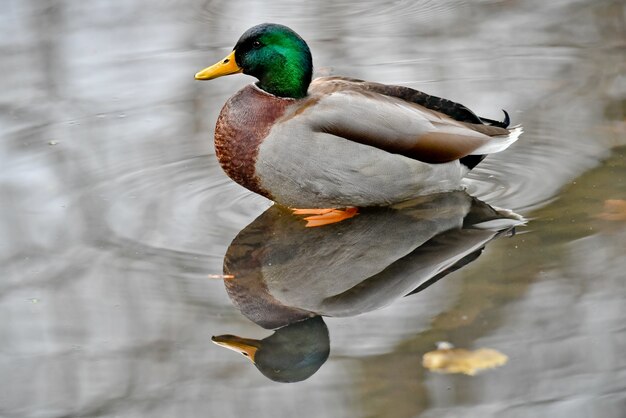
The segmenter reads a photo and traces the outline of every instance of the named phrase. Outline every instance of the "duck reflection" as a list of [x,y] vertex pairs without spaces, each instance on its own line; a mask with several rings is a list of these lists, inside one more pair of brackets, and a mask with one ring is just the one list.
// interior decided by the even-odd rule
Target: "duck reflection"
[[389,207],[361,209],[358,216],[339,223],[317,228],[305,228],[305,222],[287,209],[277,205],[270,208],[240,232],[228,249],[224,260],[225,286],[232,303],[248,318],[266,329],[277,329],[273,335],[262,340],[254,340],[228,335],[213,337],[215,343],[237,351],[248,357],[265,376],[275,381],[290,382],[303,380],[315,373],[327,359],[329,351],[328,330],[320,316],[353,316],[383,307],[402,297],[422,290],[446,275],[476,259],[489,241],[523,222],[521,217],[509,211],[496,209],[462,191],[425,196]]
[[212,340],[219,345],[239,352],[250,359],[261,373],[270,379],[279,382],[294,382],[303,380],[315,373],[328,358],[330,348],[329,333],[326,325],[319,315],[308,319],[290,324],[279,329],[270,336],[261,340],[249,339],[231,335],[214,336]]

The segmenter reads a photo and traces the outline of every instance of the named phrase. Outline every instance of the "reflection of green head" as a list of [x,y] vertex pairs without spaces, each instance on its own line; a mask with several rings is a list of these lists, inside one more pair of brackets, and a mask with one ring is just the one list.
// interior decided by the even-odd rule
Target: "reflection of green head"
[[275,331],[274,334],[262,340],[255,340],[242,338],[230,335],[225,335],[213,337],[213,341],[217,344],[241,353],[252,361],[260,372],[271,380],[285,383],[305,380],[314,374],[328,358],[330,347],[328,329],[320,316],[291,324]]
[[259,79],[258,86],[264,90],[275,95],[283,97],[301,98],[305,96],[312,77],[312,59],[310,51],[306,43],[299,35],[289,28],[282,25],[265,23],[250,28],[241,36],[234,49],[236,62],[245,74],[251,75]]

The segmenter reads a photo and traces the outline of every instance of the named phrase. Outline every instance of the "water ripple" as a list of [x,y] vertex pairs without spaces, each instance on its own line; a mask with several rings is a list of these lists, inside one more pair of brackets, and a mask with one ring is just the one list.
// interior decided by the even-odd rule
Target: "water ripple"
[[116,197],[108,202],[102,218],[110,233],[109,238],[113,245],[133,242],[149,247],[198,255],[221,257],[224,247],[238,230],[239,225],[244,225],[260,211],[269,206],[269,202],[236,185],[221,172],[216,163],[210,164],[210,156],[199,156],[194,158],[177,161],[125,175],[107,182],[89,195],[98,194]]

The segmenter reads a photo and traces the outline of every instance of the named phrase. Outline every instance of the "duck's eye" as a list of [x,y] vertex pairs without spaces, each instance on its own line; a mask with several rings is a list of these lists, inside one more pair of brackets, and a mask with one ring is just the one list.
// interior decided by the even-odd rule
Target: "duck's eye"
[[254,41],[252,44],[254,48],[259,48],[261,45],[262,44],[258,41]]

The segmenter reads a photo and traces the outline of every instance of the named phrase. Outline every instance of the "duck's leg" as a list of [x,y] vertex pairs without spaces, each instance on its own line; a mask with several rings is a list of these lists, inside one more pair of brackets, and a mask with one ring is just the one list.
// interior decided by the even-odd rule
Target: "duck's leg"
[[306,227],[317,227],[340,222],[358,215],[358,209],[355,207],[349,207],[344,209],[336,209],[332,208],[324,209],[292,209],[294,215],[312,215],[304,218],[307,222]]

